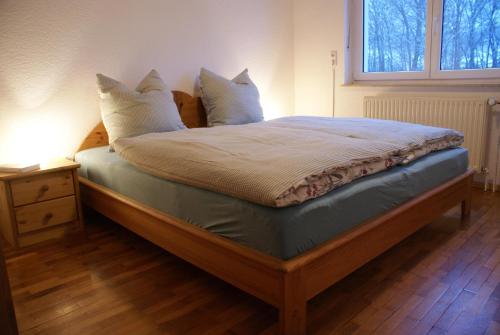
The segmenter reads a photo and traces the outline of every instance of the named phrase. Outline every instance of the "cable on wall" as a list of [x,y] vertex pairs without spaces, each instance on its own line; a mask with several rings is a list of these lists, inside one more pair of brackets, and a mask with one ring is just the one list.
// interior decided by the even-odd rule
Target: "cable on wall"
[[332,74],[332,117],[335,117],[335,111],[336,83],[336,68],[338,60],[337,57],[337,50],[332,50],[330,56],[331,56]]

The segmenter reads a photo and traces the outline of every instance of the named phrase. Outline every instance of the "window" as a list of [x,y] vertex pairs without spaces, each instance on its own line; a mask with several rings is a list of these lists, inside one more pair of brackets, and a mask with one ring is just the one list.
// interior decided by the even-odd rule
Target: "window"
[[353,0],[352,10],[353,74],[355,80],[441,79],[490,78],[500,79],[500,0]]

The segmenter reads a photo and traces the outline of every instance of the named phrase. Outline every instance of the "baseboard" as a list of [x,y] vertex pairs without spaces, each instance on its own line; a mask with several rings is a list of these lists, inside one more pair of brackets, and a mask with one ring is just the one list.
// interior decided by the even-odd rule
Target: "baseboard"
[[[475,181],[474,183],[473,181],[473,188],[484,190],[484,182],[479,182]],[[492,190],[492,185],[493,184],[489,183],[487,185],[487,191],[491,192]],[[494,192],[500,192],[500,185],[497,184],[496,187],[496,191]]]

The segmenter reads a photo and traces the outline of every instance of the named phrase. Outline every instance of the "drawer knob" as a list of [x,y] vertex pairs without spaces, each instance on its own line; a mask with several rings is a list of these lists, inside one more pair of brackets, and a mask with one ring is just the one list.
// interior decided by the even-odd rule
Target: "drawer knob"
[[51,213],[47,213],[44,217],[42,224],[44,225],[48,224],[51,219],[53,218],[53,214]]
[[45,185],[41,186],[39,191],[38,198],[39,198],[43,197],[45,193],[49,190],[49,186],[48,185]]

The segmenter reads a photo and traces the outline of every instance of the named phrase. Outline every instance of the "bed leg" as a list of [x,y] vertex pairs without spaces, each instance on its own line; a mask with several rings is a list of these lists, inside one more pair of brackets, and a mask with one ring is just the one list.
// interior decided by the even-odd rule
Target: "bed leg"
[[473,179],[471,175],[467,181],[467,187],[465,197],[461,204],[461,215],[462,221],[463,221],[469,218],[471,213],[472,192],[472,183]]
[[468,219],[470,217],[471,211],[471,199],[469,198],[464,200],[463,200],[461,204],[461,219],[464,220]]
[[282,304],[279,311],[279,335],[306,335],[306,323],[307,303],[304,284],[302,280],[302,272],[298,270],[284,274],[283,283],[283,295]]

